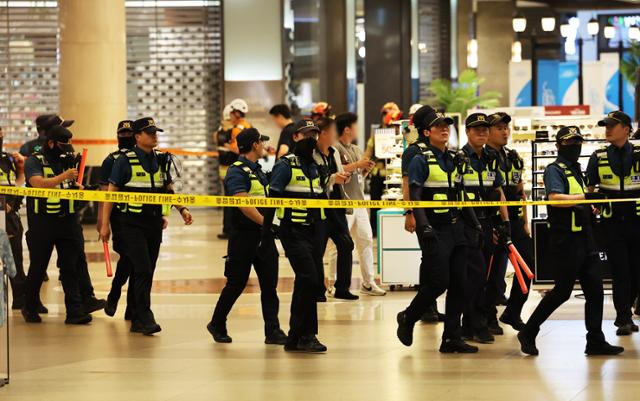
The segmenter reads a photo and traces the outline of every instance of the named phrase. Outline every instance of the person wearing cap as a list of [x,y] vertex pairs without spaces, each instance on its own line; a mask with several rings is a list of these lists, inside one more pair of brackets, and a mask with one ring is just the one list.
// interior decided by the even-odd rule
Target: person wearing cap
[[[151,308],[151,291],[154,273],[162,240],[162,233],[168,223],[167,217],[170,211],[171,205],[157,205],[131,202],[118,204],[120,221],[120,227],[118,231],[125,246],[124,251],[131,263],[132,269],[129,281],[134,292],[132,321],[130,331],[150,335],[161,331],[161,327],[157,324]],[[157,132],[162,130],[157,127],[153,118],[147,117],[133,121],[132,126],[136,146],[126,152],[115,160],[109,181],[108,191],[155,193],[173,193],[172,178],[170,173],[171,155],[155,150],[158,143]],[[111,216],[114,203],[103,203],[102,220],[100,236],[102,241],[108,242],[111,235]],[[184,206],[174,205],[186,225],[192,224],[193,219],[188,209]]]
[[[24,306],[24,296],[26,276],[24,271],[23,260],[23,251],[22,240],[24,231],[19,212],[23,198],[10,195],[5,195],[5,218],[6,230],[9,240],[16,269],[16,275],[10,279],[12,294],[12,304],[11,308],[14,310],[21,310]],[[1,126],[0,128],[0,185],[22,187],[25,181],[24,169],[25,159],[21,154],[16,152],[12,153],[4,152],[3,145],[4,134]]]
[[74,120],[63,120],[60,116],[53,114],[45,114],[43,115],[39,115],[35,120],[38,137],[27,142],[22,145],[19,151],[23,156],[28,157],[35,152],[39,152],[43,146],[47,142],[46,133],[47,130],[56,125],[61,125],[67,128],[73,124]]
[[[91,316],[84,308],[80,285],[80,268],[83,250],[82,228],[76,216],[76,206],[74,201],[55,198],[43,198],[27,197],[27,210],[28,230],[26,234],[27,244],[29,249],[30,265],[27,277],[25,295],[25,303],[22,313],[27,323],[40,323],[41,304],[39,300],[39,294],[44,274],[54,247],[56,248],[61,281],[65,296],[66,315],[65,324],[88,324],[91,320]],[[47,130],[47,142],[40,151],[32,154],[25,163],[25,176],[27,187],[71,189],[78,187],[75,182],[79,171],[73,166],[77,160],[70,142],[73,133],[58,123]],[[71,162],[65,161],[71,157]]]
[[[421,107],[413,113],[412,120],[413,126],[418,133],[417,140],[406,147],[403,152],[401,159],[402,187],[403,200],[410,201],[410,186],[408,172],[409,165],[415,156],[424,152],[428,149],[428,139],[427,132],[428,126],[427,116],[436,111],[431,107],[426,105]],[[435,300],[421,318],[421,321],[428,323],[436,323],[440,321],[444,321],[444,314],[439,313],[437,307],[437,303]],[[404,213],[405,219],[405,230],[411,233],[416,233],[416,222],[412,209],[405,209]],[[426,281],[426,272],[423,262],[420,266],[419,284],[423,286]]]
[[[504,247],[509,240],[510,223],[506,206],[497,207],[477,207],[473,208],[480,225],[468,220],[465,226],[465,232],[468,242],[468,270],[466,294],[467,302],[462,322],[463,338],[485,344],[494,343],[494,336],[489,330],[483,307],[484,293],[491,256],[497,248],[493,241],[494,231],[498,233],[498,242]],[[463,183],[466,200],[473,201],[504,201],[505,198],[501,188],[504,182],[504,178],[500,172],[494,154],[485,148],[488,139],[490,123],[487,115],[483,113],[472,113],[465,119],[466,134],[469,142],[462,148],[463,157],[468,159],[467,167],[463,175]]]
[[[549,244],[548,244],[549,260],[555,273],[554,286],[542,299],[517,337],[520,343],[522,352],[531,355],[539,355],[535,340],[541,326],[553,312],[570,298],[576,279],[579,279],[585,299],[585,323],[587,331],[585,354],[590,355],[615,355],[625,351],[622,347],[610,345],[606,340],[602,330],[603,306],[603,286],[598,254],[594,248],[591,205],[585,204],[563,204],[548,205]],[[560,128],[556,135],[557,159],[546,167],[544,174],[544,184],[547,197],[550,201],[576,201],[602,199],[603,195],[596,193],[585,193],[586,187],[579,160],[581,153],[583,138],[579,128],[574,126]]]
[[[467,249],[461,209],[443,206],[438,208],[419,208],[414,210],[422,257],[425,281],[408,307],[397,315],[397,337],[406,347],[413,344],[413,331],[415,324],[440,295],[447,291],[444,331],[440,348],[440,353],[474,353],[478,351],[477,347],[469,345],[461,338],[460,321],[465,302],[464,296],[467,266]],[[417,201],[458,201],[462,199],[462,189],[459,185],[464,166],[456,166],[453,153],[446,148],[449,138],[449,127],[454,121],[443,114],[432,111],[425,116],[426,135],[429,142],[426,150],[413,158],[409,166],[410,199]]]
[[[353,211],[344,209],[326,209],[325,233],[322,245],[322,254],[325,254],[329,239],[331,239],[337,250],[336,266],[335,275],[331,274],[330,278],[335,280],[326,292],[327,297],[346,300],[358,300],[358,296],[350,292],[352,272],[354,242],[350,234],[346,214]],[[320,130],[314,155],[315,162],[322,168],[327,181],[322,184],[326,191],[324,198],[338,200],[347,198],[343,185],[351,181],[351,173],[344,171],[338,151],[334,146],[337,140],[336,121],[328,117],[321,117],[316,122]],[[318,299],[325,302],[324,269],[319,272],[318,280],[321,284],[321,292]]]
[[[319,342],[316,336],[318,332],[317,304],[318,294],[323,283],[318,282],[318,278],[323,269],[322,243],[324,236],[323,224],[326,217],[323,208],[308,208],[300,206],[285,208],[267,209],[264,216],[263,235],[267,237],[272,229],[273,216],[277,213],[280,223],[279,236],[295,275],[291,305],[290,328],[284,350],[288,352],[300,352],[319,353],[326,352],[327,348]],[[294,152],[279,159],[272,170],[268,196],[278,198],[309,199],[323,199],[325,190],[322,185],[326,178],[321,176],[321,169],[314,160],[313,154],[317,144],[319,129],[312,120],[301,120],[296,125]]]
[[[226,158],[224,158],[224,164],[230,166],[238,159],[239,151],[236,139],[240,132],[247,128],[252,128],[252,126],[246,119],[246,115],[249,110],[248,105],[245,100],[238,98],[233,100],[228,104],[229,112],[229,119],[231,126],[230,135],[226,144],[226,149],[229,151]],[[230,208],[223,208],[223,225],[221,233],[217,235],[218,239],[225,240],[229,238],[229,234],[232,229],[231,225],[232,217]]]
[[[638,331],[638,326],[632,320],[632,305],[640,279],[640,259],[635,251],[640,233],[640,202],[620,202],[596,205],[600,212],[607,256],[612,269],[613,287],[613,299],[616,312],[615,326],[617,327],[616,335],[628,335]],[[597,191],[609,198],[640,198],[640,146],[631,144],[628,140],[632,130],[630,117],[621,111],[610,112],[598,125],[606,128],[606,139],[609,145],[594,152],[590,157],[587,169],[588,187],[589,192]]]
[[[497,166],[504,179],[502,190],[506,201],[518,201],[527,199],[522,178],[524,169],[524,162],[515,149],[506,148],[510,135],[510,127],[511,117],[502,111],[489,115],[490,127],[486,148],[495,155]],[[504,282],[508,260],[507,250],[503,247],[498,247],[493,254],[493,260],[485,291],[484,308],[490,333],[497,335],[504,333],[498,322],[496,305],[500,298],[504,296],[504,290],[506,286]],[[533,241],[531,237],[526,206],[508,206],[508,210],[512,243],[519,252],[528,266],[534,266]],[[507,301],[505,310],[500,317],[500,321],[511,326],[518,331],[524,327],[524,323],[521,318],[522,309],[529,294],[523,294],[514,274],[510,295]],[[530,280],[527,276],[523,275],[526,285],[530,287]]]
[[[241,295],[247,284],[252,264],[256,272],[260,287],[265,339],[266,344],[285,345],[286,335],[281,329],[278,318],[279,302],[276,290],[278,279],[278,253],[275,243],[276,226],[263,237],[262,228],[264,217],[264,209],[253,207],[232,207],[233,227],[228,243],[225,265],[225,276],[227,280],[216,305],[210,322],[206,326],[214,341],[220,343],[231,343],[232,339],[227,332],[227,317],[236,301]],[[265,153],[264,144],[270,138],[260,134],[256,128],[249,128],[242,131],[237,138],[240,157],[229,169],[224,181],[225,193],[229,196],[265,198],[268,193],[268,180],[258,161]]]
[[[128,280],[131,272],[131,263],[124,249],[126,243],[122,240],[122,236],[120,232],[120,210],[116,207],[111,214],[110,222],[113,233],[113,248],[119,255],[116,270],[106,302],[105,313],[109,316],[114,316],[121,294],[122,288]],[[109,180],[116,160],[127,152],[135,147],[135,139],[133,135],[132,120],[123,120],[118,123],[117,128],[117,133],[118,149],[107,156],[102,163],[100,170],[100,189],[104,191],[108,190]],[[130,284],[127,294],[127,306],[125,312],[125,319],[130,320],[132,313],[131,308],[134,303],[132,298],[134,293],[133,288]],[[100,233],[102,222],[102,214],[103,204],[100,203],[98,209],[97,231]]]

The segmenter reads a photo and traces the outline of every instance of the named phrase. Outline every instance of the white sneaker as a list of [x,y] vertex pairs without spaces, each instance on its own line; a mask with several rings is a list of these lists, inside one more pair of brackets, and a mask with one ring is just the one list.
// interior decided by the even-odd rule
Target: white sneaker
[[326,297],[329,298],[334,298],[335,296],[335,292],[336,290],[334,286],[330,286],[327,290],[326,293]]
[[361,293],[364,294],[372,296],[382,296],[386,295],[386,291],[377,286],[376,282],[369,284],[368,286],[363,283],[360,290]]

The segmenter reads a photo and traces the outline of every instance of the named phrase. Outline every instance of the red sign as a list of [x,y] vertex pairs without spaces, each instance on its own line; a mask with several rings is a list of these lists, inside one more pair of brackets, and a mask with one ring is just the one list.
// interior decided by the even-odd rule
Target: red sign
[[581,116],[590,114],[590,105],[575,105],[573,106],[544,106],[545,112],[545,116]]

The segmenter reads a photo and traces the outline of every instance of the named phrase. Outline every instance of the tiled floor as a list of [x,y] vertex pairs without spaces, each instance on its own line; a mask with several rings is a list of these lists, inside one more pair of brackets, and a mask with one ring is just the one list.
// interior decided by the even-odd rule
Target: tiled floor
[[[121,309],[114,319],[97,312],[89,327],[68,327],[63,324],[64,314],[61,289],[53,266],[48,270],[52,279],[46,285],[42,296],[51,312],[42,325],[26,326],[18,312],[11,315],[11,350],[12,376],[10,385],[0,389],[0,400],[137,400],[422,400],[636,400],[640,391],[638,378],[640,335],[620,339],[614,336],[612,300],[607,296],[605,332],[610,340],[628,348],[624,355],[614,358],[584,357],[584,326],[581,319],[583,301],[574,298],[545,324],[539,338],[540,357],[524,357],[519,353],[515,333],[509,329],[494,345],[483,345],[479,354],[470,356],[442,355],[437,352],[442,325],[417,325],[414,347],[406,349],[395,338],[395,314],[408,303],[413,293],[408,291],[393,292],[382,298],[364,297],[358,302],[331,302],[319,305],[320,338],[329,348],[327,355],[289,355],[277,346],[264,346],[258,293],[247,293],[242,296],[230,316],[229,330],[235,341],[231,344],[214,344],[205,329],[222,283],[225,243],[217,239],[219,212],[209,211],[196,213],[197,224],[184,229],[175,218],[165,238],[153,293],[154,312],[164,331],[153,337],[129,334]],[[281,259],[281,323],[287,327],[291,270],[285,259]],[[109,286],[100,256],[95,256],[90,266],[97,293],[104,296]],[[87,244],[88,252],[99,255],[100,245],[93,241]],[[535,292],[527,307],[527,315],[540,298]],[[86,227],[86,240],[93,240],[96,236],[92,228]]]

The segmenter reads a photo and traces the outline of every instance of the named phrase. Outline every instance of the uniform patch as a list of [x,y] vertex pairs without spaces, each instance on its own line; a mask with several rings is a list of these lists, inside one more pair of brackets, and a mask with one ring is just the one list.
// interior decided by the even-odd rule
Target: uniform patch
[[496,176],[496,173],[493,171],[488,171],[487,174],[487,178],[493,180],[495,180]]
[[147,173],[141,172],[136,172],[136,176],[140,177],[144,177],[146,174]]
[[612,179],[613,177],[613,175],[608,174],[604,174],[603,177],[605,179]]
[[640,175],[634,175],[636,176],[631,176],[631,182],[634,183],[640,183]]
[[296,176],[296,180],[299,181],[305,181],[305,177],[301,176]]
[[514,172],[512,175],[512,180],[514,184],[515,184],[519,183],[521,178],[521,174],[518,172]]

